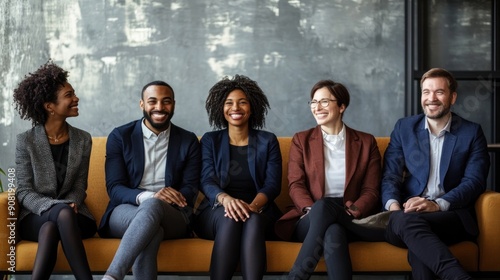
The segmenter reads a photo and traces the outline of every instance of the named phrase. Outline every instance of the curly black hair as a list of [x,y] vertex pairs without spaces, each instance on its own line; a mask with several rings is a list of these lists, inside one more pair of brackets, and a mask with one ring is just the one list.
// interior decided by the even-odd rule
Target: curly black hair
[[209,117],[209,124],[217,129],[227,128],[228,124],[227,120],[225,119],[223,110],[225,101],[228,95],[234,90],[239,89],[244,92],[250,104],[252,113],[249,118],[249,127],[253,129],[261,128],[265,126],[265,116],[270,106],[267,98],[262,90],[258,85],[257,82],[243,75],[235,75],[231,80],[227,76],[213,86],[209,91],[205,106]]
[[33,125],[43,124],[47,121],[48,113],[43,106],[47,102],[57,102],[57,91],[67,83],[68,73],[50,60],[38,68],[34,73],[28,73],[14,91],[14,101],[21,118],[27,120],[31,120]]

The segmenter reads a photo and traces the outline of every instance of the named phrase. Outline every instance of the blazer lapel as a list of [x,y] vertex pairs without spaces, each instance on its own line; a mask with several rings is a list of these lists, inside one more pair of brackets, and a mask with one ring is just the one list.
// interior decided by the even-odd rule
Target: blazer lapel
[[225,130],[221,132],[221,139],[220,143],[214,143],[214,145],[219,145],[218,150],[221,155],[221,169],[220,178],[221,188],[225,188],[229,182],[228,173],[229,175],[230,161],[230,148],[228,131],[226,128]]
[[145,158],[143,134],[142,129],[142,125],[143,119],[137,122],[133,130],[131,137],[131,143],[139,143],[131,145],[132,149],[132,153],[136,159],[134,162],[134,169],[133,167],[134,173],[135,187],[139,186],[141,181],[144,174]]
[[255,186],[259,184],[255,181],[256,175],[256,168],[258,148],[257,145],[257,136],[254,130],[250,130],[249,133],[249,137],[248,142],[249,140],[248,147],[248,154],[247,156],[250,173],[254,181]]
[[[445,136],[443,144],[441,157],[440,164],[439,177],[442,187],[445,188],[447,187],[443,184],[444,182],[445,176],[450,164],[453,151],[454,148],[457,140],[456,136],[450,133],[446,133]],[[445,189],[445,190],[446,192],[449,190]]]
[[[309,158],[314,160],[313,161],[317,175],[316,180],[318,180],[318,186],[321,186],[320,193],[319,197],[313,197],[317,200],[324,196],[325,190],[325,171],[324,158],[323,139],[322,132],[320,126],[317,126],[311,135],[310,140],[311,146],[310,144],[311,153]],[[312,190],[313,193],[317,193],[317,191]]]
[[177,131],[177,127],[175,125],[171,124],[168,147],[167,158],[165,173],[165,186],[171,186],[173,182],[173,176],[174,164],[178,163],[178,158],[179,154],[178,152],[181,146],[182,139],[179,139]]
[[[417,132],[418,142],[418,151],[423,154],[420,156],[414,156],[413,159],[418,163],[414,165],[416,169],[418,168],[417,172],[421,172],[422,176],[415,176],[422,178],[421,183],[425,189],[429,178],[430,168],[430,163],[429,161],[430,157],[430,153],[429,132],[424,128],[425,126],[424,121],[425,123],[425,117],[422,121],[420,128]],[[419,155],[416,152],[415,155]],[[411,159],[411,154],[410,157]]]
[[[52,154],[46,133],[43,125],[39,125],[35,127],[35,142],[34,153],[38,156],[32,160],[33,165],[37,164],[40,169],[39,174],[56,174],[56,171],[54,163]],[[54,176],[44,176],[43,181],[51,186],[46,189],[57,190],[57,178]],[[56,192],[51,195],[55,198]],[[44,162],[47,163],[49,164],[44,164]]]
[[361,147],[361,143],[356,135],[346,125],[346,137],[345,141],[346,145],[346,158],[345,162],[346,172],[346,178],[344,189],[347,188],[348,182],[350,182],[355,172],[360,152]]
[[68,160],[66,170],[66,175],[60,193],[63,194],[70,190],[72,182],[68,181],[72,178],[75,178],[77,171],[77,167],[80,163],[83,155],[83,139],[79,137],[74,128],[68,124],[69,142]]

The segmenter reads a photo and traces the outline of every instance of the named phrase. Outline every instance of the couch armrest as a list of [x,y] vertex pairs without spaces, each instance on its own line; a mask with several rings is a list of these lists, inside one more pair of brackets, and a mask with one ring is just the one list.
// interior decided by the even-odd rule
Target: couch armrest
[[479,248],[479,271],[500,271],[500,246],[500,193],[492,191],[487,191],[480,196],[475,205],[479,229],[479,236],[477,240]]
[[2,226],[0,226],[0,271],[6,271],[15,267],[16,252],[15,251],[15,245],[17,234],[17,230],[18,222],[17,224],[18,208],[17,201],[15,197],[14,192],[5,191],[5,192],[0,193],[0,219]]

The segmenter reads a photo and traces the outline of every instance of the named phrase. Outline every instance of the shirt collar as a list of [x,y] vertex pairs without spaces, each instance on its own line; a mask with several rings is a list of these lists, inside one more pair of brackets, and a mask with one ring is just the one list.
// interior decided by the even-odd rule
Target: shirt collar
[[[438,133],[437,137],[440,137],[444,135],[446,131],[447,132],[450,132],[452,116],[452,114],[450,114],[450,116],[446,124],[442,130]],[[428,118],[426,115],[425,120],[425,129],[427,129],[431,135],[428,122]]]
[[161,132],[157,135],[152,131],[145,125],[145,119],[143,118],[141,122],[142,133],[143,133],[144,138],[149,139],[153,137],[159,137],[165,135],[169,135],[171,127],[171,123],[170,123],[168,128],[164,131]]

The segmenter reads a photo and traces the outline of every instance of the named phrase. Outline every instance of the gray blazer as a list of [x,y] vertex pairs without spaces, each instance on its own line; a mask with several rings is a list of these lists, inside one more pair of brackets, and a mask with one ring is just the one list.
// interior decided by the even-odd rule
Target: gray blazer
[[16,172],[17,186],[16,195],[21,206],[20,208],[19,221],[31,212],[40,215],[54,205],[60,203],[76,203],[78,212],[92,219],[94,219],[85,204],[90,155],[92,143],[92,139],[89,133],[73,127],[68,124],[69,130],[69,144],[68,163],[65,180],[58,194],[57,187],[56,171],[48,139],[43,125],[38,125],[27,131],[19,134],[17,138],[15,158],[16,162]]

